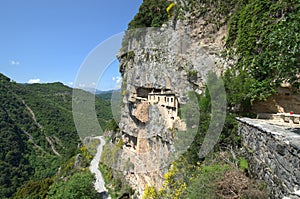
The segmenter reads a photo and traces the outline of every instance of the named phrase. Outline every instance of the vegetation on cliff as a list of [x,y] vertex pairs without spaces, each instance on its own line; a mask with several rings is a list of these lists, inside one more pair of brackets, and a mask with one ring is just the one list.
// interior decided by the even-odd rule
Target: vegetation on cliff
[[277,0],[270,1],[266,0],[218,0],[214,1],[210,0],[198,0],[178,1],[176,5],[173,2],[163,1],[145,0],[141,6],[139,11],[134,18],[129,24],[129,29],[144,27],[158,27],[168,21],[168,9],[172,4],[176,6],[177,18],[187,20],[191,24],[197,23],[197,19],[204,19],[206,24],[214,27],[211,36],[223,25],[228,25],[228,32],[225,43],[224,56],[230,59],[236,60],[236,64],[232,68],[228,69],[224,75],[228,96],[228,100],[231,106],[238,104],[244,109],[256,100],[264,100],[271,95],[275,93],[275,88],[283,82],[287,82],[292,84],[293,88],[298,89],[299,85],[300,47],[300,25],[299,21],[300,13],[300,4],[298,0],[289,0],[285,1]]
[[186,152],[171,164],[164,176],[164,183],[162,188],[158,190],[150,186],[146,187],[143,198],[152,198],[152,199],[167,198],[173,199],[186,198],[266,198],[267,194],[266,187],[264,183],[251,180],[248,175],[248,162],[236,151],[241,147],[240,138],[237,134],[237,125],[234,114],[228,112],[222,132],[213,150],[203,159],[199,159],[199,152],[204,142],[205,137],[208,131],[212,118],[211,109],[212,103],[216,103],[216,101],[212,102],[211,98],[211,94],[218,91],[222,85],[215,84],[209,91],[207,87],[205,94],[201,95],[194,93],[197,97],[200,113],[200,117],[197,134],[193,142]]
[[159,27],[165,22],[168,20],[168,15],[167,10],[166,10],[170,3],[170,2],[163,0],[144,0],[139,9],[139,11],[135,16],[133,20],[128,24],[128,29],[140,28],[149,27]]
[[242,104],[244,108],[256,100],[263,100],[275,92],[274,88],[284,82],[291,83],[294,88],[299,88],[300,46],[300,26],[299,22],[300,12],[300,5],[298,0],[279,1],[270,1],[252,0],[250,1],[239,1],[235,8],[234,13],[228,22],[228,35],[226,39],[226,48],[229,56],[235,57],[237,61],[236,65],[232,68],[227,70],[225,77],[229,101],[233,104]]

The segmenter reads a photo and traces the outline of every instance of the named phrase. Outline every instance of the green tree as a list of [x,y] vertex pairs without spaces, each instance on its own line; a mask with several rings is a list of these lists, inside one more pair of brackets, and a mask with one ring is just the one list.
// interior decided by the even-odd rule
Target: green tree
[[65,182],[60,182],[51,187],[50,191],[49,192],[49,199],[66,199],[64,198],[73,199],[79,199],[77,198],[86,199],[93,199],[98,197],[97,193],[94,188],[93,185],[94,177],[91,173],[87,172],[82,172],[84,173],[77,173],[73,175],[70,179]]
[[168,14],[166,10],[166,9],[170,3],[168,1],[162,0],[144,0],[142,4],[139,9],[139,11],[135,16],[133,20],[128,24],[128,29],[140,28],[147,27],[159,27],[165,22],[168,20]]
[[275,92],[275,87],[284,81],[291,83],[294,88],[299,88],[298,78],[300,61],[300,25],[299,21],[300,13],[300,5],[298,0],[290,0],[286,1],[276,0],[275,1],[263,0],[241,1],[237,4],[235,12],[229,21],[229,30],[226,45],[230,56],[235,55],[237,59],[236,65],[227,71],[225,75],[226,87],[229,94],[229,101],[231,105],[242,105],[241,112],[248,111],[247,107],[256,100],[264,100]]

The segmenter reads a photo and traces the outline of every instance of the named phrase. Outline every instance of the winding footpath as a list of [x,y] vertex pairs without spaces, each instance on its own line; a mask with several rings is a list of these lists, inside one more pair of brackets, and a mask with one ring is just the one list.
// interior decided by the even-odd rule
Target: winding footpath
[[95,190],[102,195],[103,195],[103,198],[111,199],[111,198],[108,194],[108,192],[106,188],[105,187],[105,183],[102,175],[99,169],[99,164],[103,148],[104,144],[105,146],[105,141],[103,137],[101,136],[96,136],[98,137],[94,137],[94,139],[99,139],[100,143],[98,147],[97,148],[97,152],[92,161],[91,162],[89,169],[90,169],[91,173],[95,174],[96,180],[94,183]]

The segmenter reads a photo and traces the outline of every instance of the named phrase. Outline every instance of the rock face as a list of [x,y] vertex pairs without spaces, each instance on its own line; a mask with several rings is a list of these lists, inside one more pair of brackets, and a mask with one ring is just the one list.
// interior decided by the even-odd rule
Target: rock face
[[297,92],[293,92],[293,91],[290,85],[281,85],[281,87],[277,88],[276,91],[277,93],[269,97],[266,101],[262,101],[254,103],[253,110],[254,112],[261,113],[288,113],[291,111],[298,114],[300,113],[300,98],[299,89]]
[[[209,5],[198,1],[191,1],[175,0],[176,5],[185,9],[180,10],[181,16],[177,18],[171,16],[168,23],[164,24],[159,28],[149,28],[129,30],[125,35],[122,46],[117,56],[120,62],[119,69],[122,75],[122,108],[119,125],[120,132],[113,140],[120,149],[116,150],[113,155],[117,154],[113,162],[114,169],[124,172],[128,182],[142,196],[144,188],[148,185],[160,188],[163,183],[163,177],[170,164],[177,156],[179,151],[184,151],[189,142],[183,139],[187,137],[194,139],[189,132],[197,127],[197,121],[193,123],[187,121],[188,117],[194,119],[192,114],[199,111],[192,111],[183,118],[182,109],[191,102],[190,90],[201,94],[204,90],[204,85],[210,70],[218,74],[222,74],[224,70],[234,64],[235,57],[228,58],[222,57],[222,53],[227,31],[227,17],[233,13],[229,10],[219,13],[213,4]],[[241,119],[240,132],[245,131],[245,143],[259,149],[260,144],[270,139],[270,144],[277,141],[268,130],[269,138],[262,133],[258,135],[254,133],[261,130],[248,125]],[[253,161],[270,161],[269,157],[276,158],[276,168],[270,165],[271,169],[281,168],[279,162],[284,160],[279,155],[275,157],[267,151],[262,152],[256,155]],[[281,183],[277,182],[272,172],[264,171],[261,166],[253,166],[259,175],[269,175],[271,183],[281,188]],[[283,189],[282,193],[274,193],[278,196],[282,195],[291,189],[290,186],[298,180],[297,174],[293,173],[292,178],[282,180],[289,189]],[[298,151],[293,148],[289,153],[293,166],[299,155]],[[262,139],[260,143],[251,139],[252,133],[257,140]],[[288,176],[290,175],[278,171],[278,175]],[[178,147],[178,140],[185,144]],[[294,172],[292,165],[290,171]],[[284,146],[286,144],[279,142]]]
[[136,105],[136,109],[133,113],[133,114],[137,119],[143,123],[147,122],[148,120],[148,110],[149,106],[147,102],[143,102],[141,103],[140,103]]
[[246,151],[249,162],[251,172],[256,177],[265,181],[269,185],[272,198],[281,198],[284,196],[293,195],[295,196],[291,198],[296,198],[295,193],[299,193],[300,187],[300,136],[299,128],[290,129],[287,125],[286,127],[267,123],[266,121],[246,118],[238,118],[239,123],[239,127],[238,131],[241,135],[243,139],[242,142]]
[[227,27],[224,14],[213,14],[217,11],[212,7],[206,10],[206,14],[199,12],[204,5],[198,2],[196,8],[193,2],[174,0],[181,17],[175,18],[176,13],[161,28],[150,28],[127,30],[121,48],[117,56],[120,62],[119,69],[122,75],[122,108],[119,125],[120,132],[114,142],[122,145],[114,165],[115,169],[123,171],[130,185],[137,190],[139,194],[143,194],[145,186],[149,185],[160,189],[163,183],[163,177],[171,162],[186,150],[197,130],[198,125],[196,116],[199,111],[195,110],[184,112],[184,108],[191,104],[190,92],[203,93],[205,82],[210,71],[215,72],[218,76],[227,68],[234,63],[230,60],[221,56],[227,31]]
[[[177,135],[176,131],[183,131],[187,130],[185,120],[181,116],[178,109],[190,102],[188,95],[189,91],[194,91],[198,93],[202,93],[204,89],[204,83],[210,70],[220,74],[229,64],[220,56],[223,44],[218,39],[214,42],[205,42],[207,38],[199,38],[196,32],[202,24],[195,23],[191,25],[186,21],[173,21],[168,24],[163,25],[162,28],[152,28],[133,30],[127,32],[118,56],[120,63],[120,70],[123,79],[122,90],[123,98],[121,116],[119,124],[121,137],[123,142],[122,151],[118,157],[121,158],[115,166],[117,170],[124,170],[129,183],[141,194],[142,194],[146,185],[154,186],[157,188],[161,187],[163,182],[163,176],[178,150],[174,144]],[[133,165],[130,170],[124,169],[124,165]],[[226,31],[218,33],[218,38],[224,35]],[[154,102],[152,97],[156,97]]]

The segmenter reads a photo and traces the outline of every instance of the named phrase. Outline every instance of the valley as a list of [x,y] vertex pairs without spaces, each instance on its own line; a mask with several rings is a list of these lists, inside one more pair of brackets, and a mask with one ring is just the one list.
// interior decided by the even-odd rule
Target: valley
[[[1,198],[8,198],[14,196],[16,198],[32,197],[35,195],[42,198],[47,195],[50,190],[50,186],[60,181],[59,179],[67,179],[71,177],[75,171],[87,167],[91,162],[89,153],[82,144],[73,122],[72,109],[72,89],[60,83],[24,85],[11,82],[9,78],[0,73],[1,117],[1,128],[0,132],[1,138],[1,169],[0,173],[1,181]],[[112,117],[110,109],[110,102],[96,98],[96,105],[101,111],[99,121],[103,128]],[[80,153],[81,161],[77,169],[75,166],[75,157]],[[38,187],[45,183],[42,187]]]
[[[298,0],[176,0],[172,1],[152,0],[143,0],[138,11],[128,24],[117,55],[119,74],[111,74],[111,79],[120,85],[121,89],[104,92],[97,90],[95,94],[82,89],[97,83],[71,88],[59,82],[39,83],[41,79],[31,79],[30,84],[20,84],[0,73],[0,199],[41,199],[80,198],[145,199],[260,198],[270,198],[299,199],[300,181],[300,138],[299,134],[300,94],[300,5]],[[101,61],[96,59],[91,61],[96,70]],[[18,66],[20,62],[10,61],[11,66]]]

